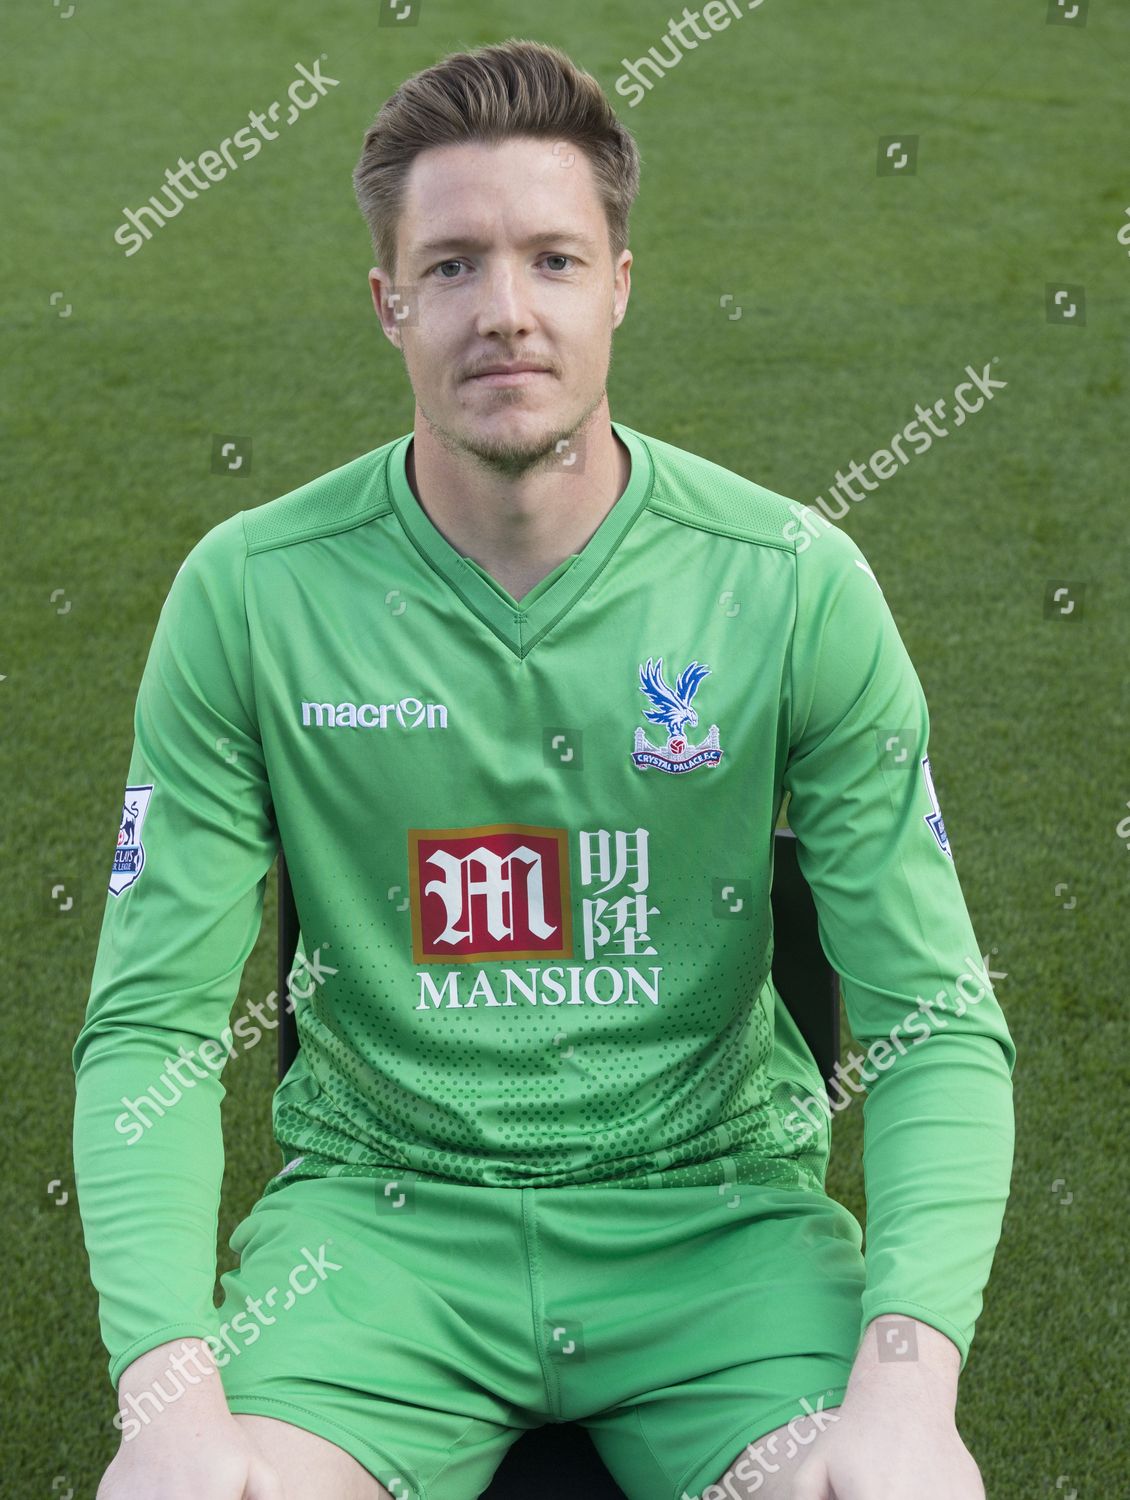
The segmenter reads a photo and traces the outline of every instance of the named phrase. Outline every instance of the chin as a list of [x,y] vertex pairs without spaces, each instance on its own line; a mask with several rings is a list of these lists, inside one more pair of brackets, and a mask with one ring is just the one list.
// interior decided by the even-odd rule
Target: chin
[[521,465],[527,459],[531,464],[554,454],[557,441],[568,420],[564,414],[537,412],[500,413],[489,418],[466,424],[460,434],[460,440],[467,449],[488,461],[500,462],[505,466]]

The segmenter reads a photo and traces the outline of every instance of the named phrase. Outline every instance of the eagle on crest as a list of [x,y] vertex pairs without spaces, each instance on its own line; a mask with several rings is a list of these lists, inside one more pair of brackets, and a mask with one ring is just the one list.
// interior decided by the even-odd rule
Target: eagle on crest
[[690,704],[702,681],[711,669],[693,660],[679,675],[673,690],[664,679],[661,656],[654,665],[651,658],[640,669],[640,687],[654,706],[643,714],[648,720],[667,729],[670,737],[674,738],[681,734],[686,726],[698,725],[698,715]]

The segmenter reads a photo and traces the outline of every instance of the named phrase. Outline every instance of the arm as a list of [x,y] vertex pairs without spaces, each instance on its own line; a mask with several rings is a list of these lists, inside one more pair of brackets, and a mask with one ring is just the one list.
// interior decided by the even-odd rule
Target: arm
[[[74,1162],[79,1201],[112,1384],[147,1351],[181,1337],[214,1335],[217,1219],[223,1166],[220,1073],[232,1035],[224,1034],[245,961],[259,931],[266,876],[278,846],[257,725],[242,590],[246,549],[239,515],[215,528],[192,551],[174,580],[159,619],[138,694],[127,785],[145,790],[124,799],[138,808],[131,835],[145,853],[116,860],[104,914],[85,1022],[75,1042]],[[126,823],[118,840],[132,841]]]
[[[797,835],[799,864],[815,895],[823,946],[840,977],[851,1030],[857,1042],[839,1089],[842,1104],[862,1099],[867,1218],[860,1343],[844,1408],[845,1414],[904,1424],[927,1409],[951,1429],[957,1377],[965,1367],[1007,1200],[1013,1153],[1012,1073],[1016,1053],[974,935],[925,766],[930,725],[924,695],[885,600],[859,549],[845,534],[832,528],[797,556],[797,608],[790,693],[788,762],[783,780],[790,793],[789,822]],[[901,1448],[915,1466],[912,1488],[925,1500],[929,1454],[904,1436]],[[954,1487],[947,1495],[964,1497],[980,1491]],[[895,1341],[881,1337],[897,1322]]]
[[933,1407],[954,1417],[961,1361],[960,1351],[954,1343],[930,1324],[900,1314],[875,1318],[866,1328],[853,1364],[848,1390],[879,1393],[908,1388],[914,1381]]

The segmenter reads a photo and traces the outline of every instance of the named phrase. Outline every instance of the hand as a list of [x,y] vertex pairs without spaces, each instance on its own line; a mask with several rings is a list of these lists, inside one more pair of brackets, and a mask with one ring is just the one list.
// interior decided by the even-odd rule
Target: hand
[[205,1425],[193,1421],[171,1422],[124,1443],[103,1475],[95,1500],[176,1500],[269,1500],[285,1500],[284,1485],[277,1471],[263,1457],[229,1412],[225,1419],[212,1419]]
[[[286,1500],[282,1480],[228,1409],[221,1378],[207,1344],[196,1337],[161,1344],[135,1360],[123,1373],[118,1383],[122,1444],[103,1476],[95,1500],[199,1500]],[[163,1403],[154,1395],[157,1389],[169,1398]]]
[[847,1393],[837,1413],[838,1421],[821,1432],[795,1476],[791,1500],[985,1500],[985,1491],[978,1466],[964,1444],[949,1413],[888,1388]]

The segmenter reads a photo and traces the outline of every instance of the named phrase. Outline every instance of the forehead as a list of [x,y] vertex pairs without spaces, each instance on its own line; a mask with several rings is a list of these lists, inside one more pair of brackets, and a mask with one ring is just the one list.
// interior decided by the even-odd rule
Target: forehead
[[484,238],[513,232],[530,223],[549,228],[583,220],[589,224],[601,218],[603,210],[589,158],[578,146],[566,141],[521,137],[494,144],[471,142],[431,148],[417,155],[409,170],[403,199],[401,229],[405,242],[414,244],[444,234],[466,234]]

